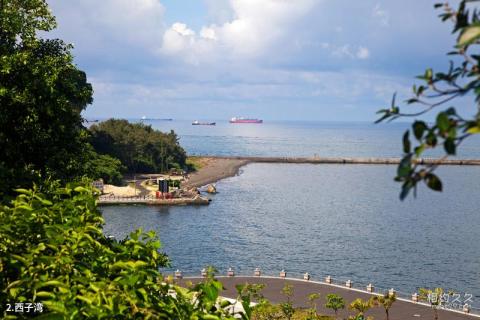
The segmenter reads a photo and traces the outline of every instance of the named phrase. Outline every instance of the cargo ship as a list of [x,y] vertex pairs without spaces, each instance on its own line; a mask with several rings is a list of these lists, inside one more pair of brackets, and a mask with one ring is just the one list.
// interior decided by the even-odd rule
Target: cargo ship
[[229,122],[232,123],[263,123],[263,120],[257,119],[246,118],[240,117],[232,117]]
[[173,121],[173,119],[171,118],[147,118],[146,116],[142,116],[141,119],[143,121]]
[[217,124],[214,122],[200,122],[196,120],[192,122],[192,125],[205,125],[214,126]]

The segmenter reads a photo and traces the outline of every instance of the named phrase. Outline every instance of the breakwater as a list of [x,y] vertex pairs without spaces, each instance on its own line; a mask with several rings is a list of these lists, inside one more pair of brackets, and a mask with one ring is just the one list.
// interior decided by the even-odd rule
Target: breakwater
[[108,196],[100,196],[96,203],[99,205],[130,205],[134,204],[145,205],[184,205],[208,205],[210,201],[209,199],[201,196],[199,196],[192,198],[180,198],[162,199],[158,199],[153,196],[146,196],[126,197],[112,196],[106,195]]
[[[216,159],[224,159],[239,160],[248,162],[263,163],[287,163],[310,164],[367,164],[390,165],[400,164],[401,158],[355,157],[252,157],[232,156],[228,157],[218,156],[207,156],[205,157]],[[416,162],[420,164],[431,165],[439,164],[440,165],[469,165],[480,166],[480,159],[446,159],[424,158],[419,158]]]

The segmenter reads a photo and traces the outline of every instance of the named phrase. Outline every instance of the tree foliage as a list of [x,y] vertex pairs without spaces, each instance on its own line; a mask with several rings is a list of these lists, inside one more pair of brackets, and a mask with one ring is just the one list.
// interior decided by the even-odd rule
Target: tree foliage
[[50,31],[56,27],[55,19],[49,10],[46,0],[31,0],[27,1],[17,0],[2,0],[0,3],[0,10],[1,14],[0,23],[0,45],[10,49],[20,42],[28,45],[36,41],[36,35],[37,31]]
[[396,294],[394,293],[392,294],[391,295],[390,292],[386,293],[382,296],[374,296],[371,300],[374,306],[380,306],[384,308],[386,315],[386,320],[389,320],[389,315],[390,309],[396,301]]
[[74,64],[70,53],[71,47],[60,40],[47,40],[37,39],[36,31],[49,31],[55,27],[55,22],[45,2],[40,0],[29,1],[2,1],[0,7],[0,150],[0,175],[3,179],[3,183],[0,187],[0,193],[9,192],[13,186],[26,185],[33,181],[50,176],[66,180],[78,175],[81,170],[83,160],[81,158],[85,145],[86,132],[83,127],[81,113],[92,100],[92,87],[87,81],[85,73],[79,70]]
[[[362,300],[361,298],[357,298],[350,303],[349,308],[349,309],[354,311],[356,312],[356,316],[350,316],[349,319],[356,320],[364,319],[365,318],[365,314],[373,305],[373,304],[372,300]],[[367,319],[372,319],[371,317],[367,317]]]
[[[420,109],[414,112],[403,112],[397,104],[395,94],[389,108],[378,111],[381,116],[376,122],[391,121],[399,118],[412,117],[416,118],[411,127],[403,136],[403,148],[404,156],[398,168],[395,180],[402,183],[401,199],[405,199],[412,189],[416,191],[418,183],[423,181],[431,190],[442,191],[443,187],[440,178],[433,173],[440,163],[422,165],[419,159],[426,150],[438,148],[443,148],[446,157],[456,155],[458,148],[464,140],[480,132],[480,55],[475,51],[480,43],[480,24],[479,13],[476,8],[468,8],[472,0],[462,0],[455,11],[448,3],[435,4],[435,8],[443,10],[440,16],[442,21],[451,21],[453,25],[453,33],[457,35],[457,43],[453,51],[447,54],[452,57],[447,71],[435,71],[428,67],[422,75],[417,77],[424,84],[412,86],[413,96],[406,101],[407,104],[416,104]],[[476,114],[464,118],[455,107],[449,107],[436,115],[435,122],[431,124],[420,119],[421,116],[448,104],[453,100],[463,96],[474,96],[477,110]],[[413,137],[415,145],[411,142]]]
[[83,165],[82,172],[86,176],[95,180],[99,179],[103,179],[104,183],[118,185],[122,184],[123,178],[123,174],[126,170],[125,166],[123,166],[120,160],[108,155],[99,154],[95,152],[92,146],[88,145],[86,152],[86,160]]
[[119,120],[111,119],[96,125],[90,127],[92,144],[97,152],[101,154],[106,154],[119,159],[127,168],[129,172],[153,173],[166,171],[172,168],[183,168],[186,164],[186,153],[179,144],[177,135],[172,131],[169,133],[163,133],[154,129],[150,126],[142,123],[130,123],[126,120]]
[[263,284],[252,284],[246,283],[237,285],[236,284],[236,288],[238,296],[237,300],[242,302],[243,311],[244,310],[241,316],[241,320],[247,320],[252,318],[253,314],[255,308],[251,305],[254,300],[260,301],[261,304],[265,300],[261,292],[266,286]]
[[432,289],[424,288],[420,288],[419,291],[419,296],[420,300],[422,300],[430,304],[431,307],[434,313],[434,319],[437,320],[438,318],[438,311],[442,306],[445,290],[442,288],[436,288]]
[[[44,311],[39,318],[50,319],[192,319],[234,319],[217,299],[223,286],[211,277],[188,293],[165,282],[159,270],[168,264],[168,257],[159,251],[160,243],[154,232],[144,233],[140,230],[132,232],[129,238],[119,241],[107,237],[102,233],[103,219],[96,207],[96,191],[90,187],[90,181],[71,183],[62,188],[56,179],[75,180],[86,172],[90,176],[118,179],[119,161],[107,155],[97,155],[88,142],[88,133],[82,124],[81,112],[92,100],[92,89],[84,73],[75,67],[70,53],[71,47],[58,40],[44,40],[37,38],[37,31],[51,31],[56,25],[45,0],[0,0],[0,149],[0,198],[5,205],[0,206],[0,313],[4,319],[24,318],[25,314],[8,312],[6,303],[44,303]],[[140,149],[141,153],[135,153],[131,163],[136,166],[144,157],[155,155],[141,148],[159,147],[164,165],[184,164],[185,156],[174,133],[164,135],[147,128],[141,128],[146,134]],[[26,185],[10,203],[5,196],[13,186]],[[34,183],[41,182],[41,188]]]
[[[236,319],[229,309],[230,303],[219,299],[223,286],[211,273],[205,282],[198,284],[188,292],[166,282],[158,269],[169,264],[167,256],[159,251],[160,243],[154,232],[145,233],[140,230],[133,231],[128,238],[120,241],[106,237],[102,231],[104,221],[95,204],[94,190],[87,184],[69,184],[64,188],[52,183],[47,193],[40,193],[38,189],[29,190],[23,189],[18,190],[19,194],[11,205],[0,207],[0,298],[2,319],[22,318],[22,314],[5,311],[6,303],[43,303],[45,312],[36,314],[48,319],[230,319]],[[240,300],[252,295],[241,294],[239,301],[246,305],[246,301]],[[248,320],[250,315],[246,317],[238,310],[236,315]]]
[[344,298],[337,294],[327,294],[326,298],[326,302],[325,307],[330,309],[334,310],[336,317],[339,309],[340,310],[345,308],[345,302]]
[[132,233],[128,239],[119,242],[105,237],[102,231],[103,219],[96,208],[94,196],[91,189],[71,184],[64,188],[55,188],[52,194],[43,194],[35,190],[17,190],[21,193],[10,206],[4,206],[0,211],[0,302],[42,302],[50,315],[56,314],[66,317],[93,318],[111,317],[120,315],[145,317],[161,314],[162,310],[158,306],[168,291],[162,284],[158,268],[166,265],[168,261],[165,255],[158,252],[160,244],[153,233],[143,233],[139,230]]

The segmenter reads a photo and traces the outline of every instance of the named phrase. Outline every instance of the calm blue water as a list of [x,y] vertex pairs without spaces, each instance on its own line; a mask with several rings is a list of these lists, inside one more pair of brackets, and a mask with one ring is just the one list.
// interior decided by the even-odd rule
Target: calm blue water
[[[340,279],[350,279],[359,284],[373,283],[379,288],[393,288],[405,292],[413,292],[419,287],[442,287],[476,295],[475,305],[480,306],[480,250],[479,241],[480,213],[478,209],[480,167],[444,167],[438,172],[445,184],[445,191],[442,195],[421,188],[417,199],[410,198],[403,203],[398,200],[399,185],[392,181],[396,166],[339,165],[251,164],[243,168],[240,175],[220,181],[217,185],[219,192],[208,207],[175,207],[165,208],[138,206],[102,207],[106,221],[105,232],[123,238],[136,228],[157,231],[167,253],[173,261],[172,269],[179,269],[196,274],[206,265],[214,265],[223,272],[232,265],[238,272],[250,274],[255,267],[261,267],[266,273],[277,274],[282,268],[298,276],[307,271],[317,280],[329,274]],[[297,123],[236,126],[227,124],[214,127],[193,127],[188,123],[156,123],[155,127],[171,126],[180,133],[182,143],[191,153],[226,155],[296,155],[309,156],[315,153],[326,156],[399,156],[401,134],[405,127],[401,125],[378,127],[361,124],[346,125],[336,124]],[[480,157],[480,145],[476,140],[465,148],[465,157]]]
[[[361,123],[307,122],[266,122],[262,124],[231,124],[226,121],[217,121],[217,126],[192,126],[190,121],[145,121],[145,123],[163,131],[173,130],[178,133],[182,145],[190,155],[257,156],[303,156],[308,157],[316,154],[320,156],[329,157],[401,157],[401,141],[404,131],[408,128],[408,124],[402,123],[394,123],[377,125],[365,122]],[[464,158],[473,157],[480,158],[480,136],[465,142],[461,149],[459,156]],[[440,153],[430,153],[426,156],[438,156]]]

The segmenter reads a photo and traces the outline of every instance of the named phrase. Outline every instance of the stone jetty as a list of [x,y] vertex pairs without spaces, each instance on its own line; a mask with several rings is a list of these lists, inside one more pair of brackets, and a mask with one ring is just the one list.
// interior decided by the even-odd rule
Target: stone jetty
[[[232,156],[228,157],[214,156],[208,156],[209,158],[218,159],[228,159],[239,160],[252,163],[288,163],[311,164],[367,164],[390,165],[400,164],[401,158],[355,157],[254,157]],[[466,165],[479,166],[480,164],[480,159],[447,159],[425,158],[419,158],[416,163],[428,165]]]
[[135,197],[129,197],[107,196],[100,196],[96,203],[99,205],[131,205],[133,204],[150,205],[207,205],[210,203],[210,199],[198,195],[191,198],[181,198],[159,199],[153,196]]

